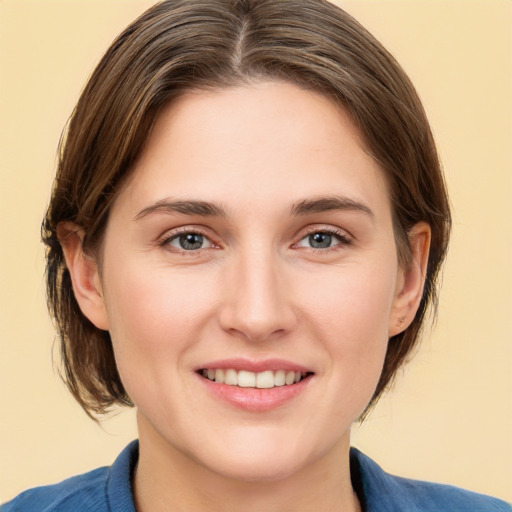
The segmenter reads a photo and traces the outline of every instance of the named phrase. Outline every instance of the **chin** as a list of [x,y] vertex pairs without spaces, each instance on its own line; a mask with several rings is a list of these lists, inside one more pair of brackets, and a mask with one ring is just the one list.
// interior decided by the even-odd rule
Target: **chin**
[[[298,472],[307,465],[307,461],[298,459],[297,454],[293,457],[283,457],[278,451],[272,456],[262,456],[258,454],[245,454],[237,453],[236,456],[228,457],[221,461],[217,460],[215,464],[208,465],[208,469],[214,473],[221,476],[226,479],[249,483],[255,483],[259,482],[264,483],[278,482],[284,480]],[[277,452],[280,456],[275,456]]]
[[229,436],[229,443],[200,454],[202,465],[214,473],[228,479],[243,482],[278,482],[298,473],[320,458],[328,450],[328,446],[307,446],[302,439],[309,439],[301,436],[294,440],[290,434],[282,433],[273,436],[267,431],[265,436],[261,431],[255,436]]

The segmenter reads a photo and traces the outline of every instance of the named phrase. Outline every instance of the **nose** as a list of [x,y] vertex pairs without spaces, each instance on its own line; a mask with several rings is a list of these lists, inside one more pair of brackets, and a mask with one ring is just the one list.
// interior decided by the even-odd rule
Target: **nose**
[[262,248],[250,257],[240,257],[230,268],[223,277],[223,299],[219,314],[219,322],[222,329],[237,337],[253,342],[259,342],[278,338],[293,330],[297,322],[297,317],[293,307],[292,297],[281,267],[271,254],[263,254]]

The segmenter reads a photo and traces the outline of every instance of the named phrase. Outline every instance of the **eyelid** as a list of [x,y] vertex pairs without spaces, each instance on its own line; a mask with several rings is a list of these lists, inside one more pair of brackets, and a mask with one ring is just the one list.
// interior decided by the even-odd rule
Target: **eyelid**
[[[325,253],[331,250],[337,250],[338,245],[340,249],[353,244],[354,237],[345,230],[338,227],[315,224],[300,230],[298,234],[294,237],[296,241],[292,244],[291,248],[301,248],[312,251]],[[157,240],[157,245],[166,248],[171,247],[169,242],[184,234],[199,234],[208,240],[212,244],[208,247],[194,250],[181,250],[173,246],[169,251],[177,253],[185,253],[188,255],[193,255],[212,248],[217,249],[221,248],[221,244],[216,241],[216,237],[211,235],[211,230],[199,225],[186,225],[170,229],[164,232]],[[322,249],[311,247],[300,247],[298,244],[305,238],[315,233],[324,233],[334,236],[340,243],[328,248]]]
[[[303,249],[319,252],[328,252],[331,250],[335,250],[339,246],[344,247],[353,244],[353,237],[347,231],[337,227],[322,225],[313,225],[301,230],[297,236],[297,241],[292,244],[292,248],[305,248]],[[340,243],[328,248],[322,249],[311,247],[300,247],[298,244],[307,237],[316,233],[323,233],[334,236]]]
[[[201,226],[193,225],[189,225],[185,226],[182,226],[165,231],[157,240],[157,243],[160,247],[167,248],[173,247],[169,251],[177,253],[181,253],[189,255],[197,254],[205,250],[213,248],[219,248],[219,244],[214,239],[210,233],[210,231]],[[195,250],[180,250],[179,248],[171,246],[170,242],[180,236],[187,234],[198,234],[210,241],[211,245],[210,247],[203,248]]]

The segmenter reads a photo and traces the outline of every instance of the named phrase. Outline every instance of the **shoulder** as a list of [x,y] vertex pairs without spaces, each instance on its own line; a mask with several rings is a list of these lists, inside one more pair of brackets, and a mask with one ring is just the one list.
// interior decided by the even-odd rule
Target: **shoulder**
[[108,508],[106,500],[106,487],[108,468],[100,468],[88,473],[70,478],[57,484],[33,488],[22,493],[1,508],[2,512],[62,512],[72,510],[76,512],[88,511],[95,512],[107,512]]
[[112,466],[99,468],[87,473],[67,479],[57,484],[34,488],[24,492],[0,507],[1,512],[129,512],[135,512],[132,495],[131,482],[131,475],[138,456],[138,444],[136,441],[125,447]]
[[382,470],[375,462],[354,448],[351,451],[351,469],[355,487],[362,496],[366,512],[474,512],[512,512],[512,507],[504,501],[488,496],[468,491],[452,486],[407,479],[391,475]]

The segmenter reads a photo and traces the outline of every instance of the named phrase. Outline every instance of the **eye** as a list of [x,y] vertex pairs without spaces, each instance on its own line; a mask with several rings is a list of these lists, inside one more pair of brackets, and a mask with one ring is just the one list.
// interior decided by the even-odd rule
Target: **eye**
[[342,233],[328,231],[322,230],[324,231],[315,231],[302,238],[297,244],[298,247],[302,247],[316,249],[316,250],[329,249],[342,244],[348,245],[352,242]]
[[196,251],[202,249],[208,248],[213,246],[213,244],[209,238],[198,232],[184,232],[170,237],[165,240],[162,245],[169,246],[182,251]]

